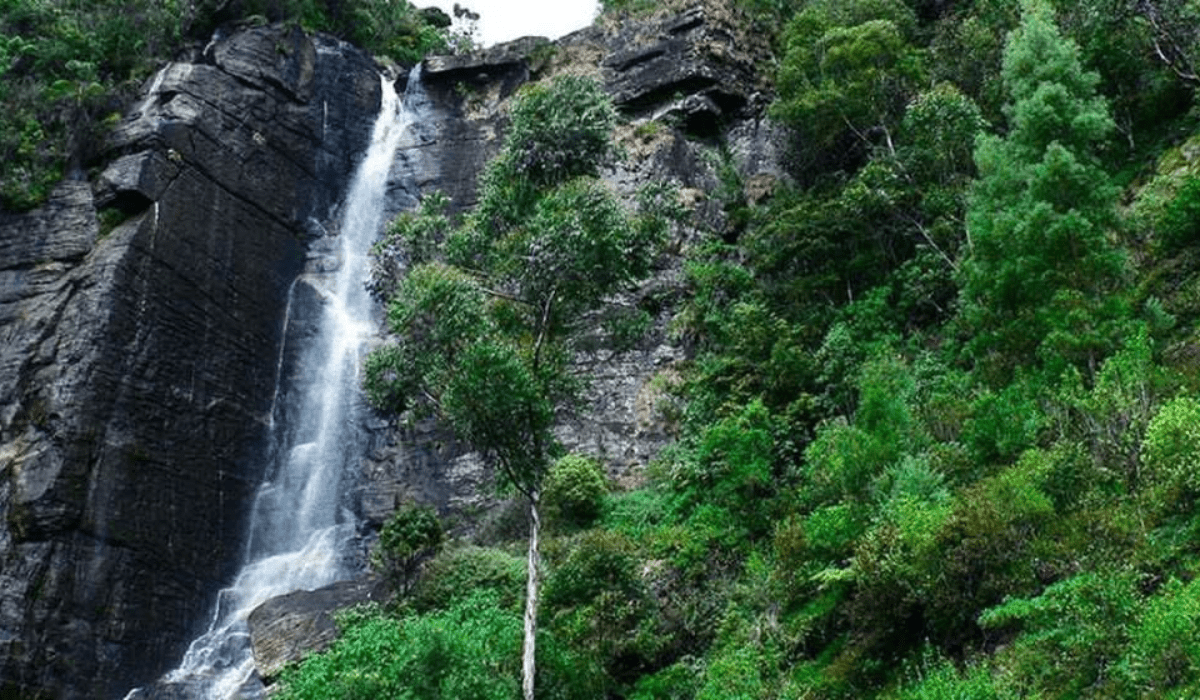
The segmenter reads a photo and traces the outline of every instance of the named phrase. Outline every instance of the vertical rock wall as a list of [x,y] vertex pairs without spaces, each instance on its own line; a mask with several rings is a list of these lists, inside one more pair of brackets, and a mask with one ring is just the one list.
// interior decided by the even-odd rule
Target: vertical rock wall
[[259,479],[265,429],[270,421],[281,326],[289,286],[304,259],[307,238],[321,230],[365,145],[379,101],[379,77],[372,60],[348,46],[295,29],[260,28],[212,42],[195,60],[167,65],[148,85],[148,93],[110,138],[110,165],[94,184],[65,182],[43,209],[21,216],[0,215],[0,514],[0,696],[92,698],[115,697],[166,670],[201,625],[216,589],[237,564],[248,502]]
[[[146,96],[112,135],[107,167],[94,183],[64,182],[44,209],[21,216],[0,215],[0,525],[0,697],[110,698],[157,677],[202,627],[216,589],[239,563],[244,521],[259,477],[281,355],[280,337],[289,291],[312,239],[333,229],[334,209],[367,139],[379,101],[378,71],[367,56],[332,40],[274,26],[214,40],[191,60],[168,65],[147,84]],[[729,234],[722,192],[722,159],[732,164],[752,198],[768,196],[779,168],[779,136],[761,116],[768,100],[760,74],[770,55],[727,4],[714,0],[680,11],[592,27],[555,43],[527,39],[477,54],[426,61],[427,118],[400,147],[392,181],[392,213],[437,188],[449,193],[459,209],[474,204],[476,175],[501,144],[508,101],[523,83],[561,72],[584,72],[601,78],[627,118],[619,137],[629,159],[604,175],[625,199],[650,180],[674,182],[693,212],[636,301],[657,314],[657,329],[640,350],[601,368],[585,412],[564,422],[561,436],[571,447],[603,456],[614,475],[632,482],[672,432],[655,407],[686,349],[666,329],[681,292],[679,257],[704,231]],[[489,501],[490,485],[476,461],[435,425],[402,427],[379,420],[375,448],[364,462],[355,508],[376,524],[403,498],[413,497],[466,511]]]

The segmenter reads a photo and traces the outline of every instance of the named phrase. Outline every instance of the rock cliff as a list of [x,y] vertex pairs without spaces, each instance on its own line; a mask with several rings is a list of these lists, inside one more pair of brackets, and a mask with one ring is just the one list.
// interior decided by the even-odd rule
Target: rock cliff
[[[217,38],[191,59],[164,67],[110,139],[107,168],[92,182],[64,182],[44,209],[20,217],[0,215],[0,523],[0,695],[73,698],[118,696],[166,671],[205,622],[215,592],[236,567],[252,490],[259,480],[282,350],[288,290],[303,267],[310,242],[326,232],[379,104],[378,67],[351,46],[291,29],[268,26]],[[424,65],[425,118],[402,143],[391,177],[391,214],[412,205],[421,194],[442,189],[460,210],[475,203],[475,176],[500,146],[508,101],[522,84],[562,72],[584,72],[600,78],[626,117],[618,135],[627,157],[604,175],[626,199],[649,180],[674,183],[691,212],[636,301],[656,314],[655,330],[639,350],[600,366],[584,412],[564,421],[560,434],[569,447],[602,456],[615,478],[632,483],[673,432],[660,403],[688,349],[666,329],[682,290],[679,256],[703,234],[732,235],[737,203],[768,196],[778,177],[780,135],[762,117],[768,98],[761,75],[771,56],[737,14],[716,0],[644,17],[609,19],[555,42],[530,38],[471,55],[429,58]],[[381,417],[347,503],[363,518],[366,538],[399,501],[411,497],[464,513],[494,505],[487,473],[438,426],[397,424]],[[321,595],[276,599],[251,616],[264,674],[329,638],[327,609],[372,589],[364,582]],[[401,271],[395,260],[381,267],[377,287]]]
[[[617,135],[624,156],[602,175],[630,206],[642,184],[667,181],[677,189],[688,214],[677,226],[653,276],[631,301],[653,312],[656,323],[640,348],[612,359],[603,350],[585,359],[592,382],[582,411],[565,417],[557,432],[567,448],[599,456],[617,483],[637,484],[647,463],[672,439],[669,387],[679,377],[675,366],[689,354],[684,342],[672,338],[668,327],[684,291],[680,264],[686,249],[706,236],[735,235],[729,209],[768,196],[783,174],[782,149],[787,137],[763,117],[768,98],[762,70],[771,60],[768,48],[751,33],[744,19],[718,0],[662,10],[651,16],[606,21],[553,42],[535,36],[466,55],[428,57],[421,72],[425,119],[405,141],[393,172],[393,212],[412,205],[419,196],[439,189],[450,196],[454,210],[465,210],[476,202],[476,176],[501,146],[509,101],[522,85],[561,73],[586,73],[601,81],[625,117]],[[363,463],[352,500],[367,532],[378,527],[397,505],[409,499],[433,504],[483,535],[506,517],[485,467],[449,433],[430,421],[413,422],[380,418],[373,427],[375,445]],[[278,598],[259,608],[249,619],[260,675],[270,679],[282,664],[329,643],[329,606],[347,605],[377,593],[367,578],[355,587],[335,586],[316,594]],[[389,289],[403,272],[403,259],[385,256],[370,283],[378,291]]]
[[120,696],[134,684],[151,679],[177,658],[211,605],[211,597],[237,564],[248,499],[259,479],[264,429],[270,418],[284,301],[315,223],[326,219],[366,141],[379,100],[379,72],[369,57],[331,39],[309,37],[297,29],[261,28],[215,40],[190,61],[170,64],[155,76],[144,97],[110,138],[109,165],[94,183],[64,182],[44,208],[26,215],[0,218],[0,512],[0,695],[23,697],[96,698]]

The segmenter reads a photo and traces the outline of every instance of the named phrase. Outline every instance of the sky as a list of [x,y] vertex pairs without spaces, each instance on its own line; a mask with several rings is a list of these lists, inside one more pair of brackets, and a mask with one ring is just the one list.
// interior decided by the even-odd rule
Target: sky
[[[553,39],[591,24],[598,11],[598,0],[456,0],[461,4],[480,15],[478,40],[484,47],[528,35],[543,36]],[[455,0],[417,0],[414,4],[420,7],[432,4],[438,6],[451,15]]]

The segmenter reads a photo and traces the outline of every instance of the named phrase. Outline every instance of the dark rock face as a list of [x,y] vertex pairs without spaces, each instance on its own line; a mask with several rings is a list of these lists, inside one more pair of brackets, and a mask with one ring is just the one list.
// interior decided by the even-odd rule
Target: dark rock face
[[[367,138],[380,101],[378,71],[368,57],[333,40],[273,26],[212,41],[191,61],[168,65],[148,83],[145,96],[112,136],[105,170],[94,183],[65,182],[42,210],[19,216],[0,215],[0,539],[0,696],[74,698],[114,697],[157,678],[202,628],[215,591],[237,568],[250,498],[262,475],[261,458],[281,365],[294,348],[280,350],[286,300],[314,237],[324,235]],[[564,418],[559,435],[569,448],[600,455],[616,479],[636,484],[644,466],[673,435],[667,390],[688,350],[667,331],[682,290],[679,258],[701,235],[731,235],[727,197],[756,201],[769,196],[782,171],[776,130],[763,119],[766,96],[758,72],[770,57],[726,3],[715,0],[678,12],[590,28],[553,43],[531,38],[473,55],[427,60],[423,85],[409,90],[423,117],[400,146],[390,180],[390,214],[412,206],[421,194],[442,189],[460,211],[476,203],[475,178],[502,143],[508,102],[522,84],[569,70],[600,78],[630,121],[617,134],[628,157],[604,176],[628,203],[645,182],[671,181],[693,214],[678,225],[654,277],[630,300],[654,312],[657,326],[641,348],[592,371],[596,377],[581,414]],[[399,424],[380,417],[350,505],[373,527],[403,499],[413,497],[446,510],[473,511],[494,505],[490,476],[477,459],[436,424]],[[357,583],[317,593],[292,596],[265,604],[251,619],[262,676],[329,638],[328,610],[373,594]],[[375,283],[384,288],[402,269],[402,260],[383,265]],[[727,172],[741,178],[730,194]]]
[[[672,338],[668,328],[684,290],[679,260],[687,248],[705,235],[729,235],[728,203],[711,194],[722,190],[723,151],[741,183],[734,199],[756,202],[768,196],[784,171],[780,163],[782,136],[762,115],[769,98],[762,93],[759,66],[769,64],[767,50],[720,0],[617,25],[591,27],[552,43],[532,37],[464,56],[427,58],[423,68],[423,119],[402,144],[391,178],[392,213],[411,207],[420,196],[438,189],[448,194],[459,212],[476,203],[475,178],[502,144],[508,101],[523,84],[562,72],[591,74],[602,82],[631,122],[616,134],[627,158],[604,173],[605,178],[631,207],[640,186],[661,180],[674,184],[691,215],[679,223],[654,275],[630,301],[653,311],[657,323],[641,348],[588,369],[594,380],[578,415],[564,416],[557,433],[567,448],[601,457],[616,481],[630,486],[640,481],[644,467],[674,436],[669,389],[679,376],[675,365],[689,354],[684,344]],[[359,474],[354,506],[368,530],[381,524],[401,502],[411,499],[437,506],[439,510],[494,518],[501,512],[487,467],[449,432],[434,422],[381,419],[372,428],[375,443]],[[350,602],[323,591],[269,601],[251,616],[251,630],[260,674],[267,678],[282,664],[325,645],[327,611]],[[372,287],[385,293],[403,272],[404,260],[390,256],[375,269]]]
[[[46,206],[27,215],[0,217],[0,512],[0,695],[66,698],[118,697],[134,685],[154,678],[179,657],[211,605],[211,597],[237,564],[248,501],[261,476],[259,455],[272,406],[281,324],[288,287],[303,263],[306,237],[328,217],[364,147],[379,103],[379,77],[371,59],[345,45],[293,29],[261,28],[211,43],[195,62],[170,64],[154,78],[143,101],[112,136],[109,165],[92,190],[85,183],[65,182]],[[124,220],[109,231],[99,232],[97,208],[105,221]]]
[[601,62],[606,82],[616,104],[627,112],[641,115],[671,112],[680,117],[686,130],[694,134],[718,135],[726,122],[736,119],[763,88],[762,59],[767,51],[762,38],[750,32],[739,16],[723,2],[709,2],[695,5],[682,12],[646,22],[623,24],[609,36],[609,52]]

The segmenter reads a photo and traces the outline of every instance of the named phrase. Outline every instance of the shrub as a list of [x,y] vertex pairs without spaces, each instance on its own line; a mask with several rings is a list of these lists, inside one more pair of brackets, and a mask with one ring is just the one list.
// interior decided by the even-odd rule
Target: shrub
[[[277,696],[281,700],[375,700],[382,697],[409,700],[514,700],[519,697],[521,625],[520,614],[500,602],[494,594],[484,591],[464,591],[464,596],[447,609],[420,615],[412,613],[398,620],[375,613],[347,618],[343,634],[326,652],[307,657],[302,663],[287,667],[279,679]],[[538,697],[550,700],[591,700],[601,692],[594,663],[568,651],[550,635],[539,635],[540,663],[538,679]]]
[[681,661],[648,675],[641,677],[630,695],[630,700],[693,700],[697,691],[697,687],[703,677],[702,668],[697,667],[699,662],[692,664]]
[[669,494],[658,488],[648,487],[624,493],[611,495],[608,499],[600,525],[604,529],[620,533],[636,541],[645,541],[670,520]]
[[560,459],[550,468],[544,485],[542,497],[546,512],[550,519],[569,526],[586,527],[592,524],[600,514],[604,499],[609,490],[607,478],[602,465],[594,459],[583,455],[571,454]]
[[976,398],[972,406],[972,414],[963,427],[963,439],[971,451],[976,462],[986,464],[1011,461],[1034,443],[1046,419],[1027,382],[1015,382],[998,391],[986,391]]
[[848,555],[852,550],[853,544],[866,528],[863,510],[844,503],[833,505],[816,509],[803,520],[802,530],[807,547],[812,556],[828,561],[838,560]]
[[476,592],[447,610],[434,614],[396,619],[375,615],[353,622],[326,653],[311,656],[298,665],[288,667],[280,678],[280,700],[322,700],[333,697],[360,700],[383,698],[437,699],[447,697],[486,700],[511,700],[518,695],[520,624],[519,616],[485,595]]
[[1161,214],[1157,223],[1158,246],[1162,252],[1170,254],[1197,243],[1200,233],[1200,178],[1190,177],[1180,187]]
[[1179,397],[1168,402],[1160,408],[1147,427],[1141,450],[1142,464],[1141,478],[1149,485],[1165,489],[1175,496],[1192,496],[1200,491],[1200,401],[1190,397]]
[[567,540],[568,552],[563,560],[552,567],[545,584],[544,601],[548,607],[569,607],[588,603],[607,592],[614,592],[626,598],[634,598],[643,594],[641,579],[637,572],[638,561],[632,541],[623,535],[595,529]]
[[1017,685],[1043,697],[1075,697],[1106,682],[1125,645],[1130,626],[1142,603],[1137,593],[1135,575],[1129,571],[1101,571],[1083,573],[1051,585],[1039,595],[1029,598],[1010,598],[983,613],[979,620],[981,627],[991,630],[1021,630],[1001,656],[1005,674]]
[[724,648],[712,655],[705,671],[703,682],[695,696],[697,700],[749,700],[771,696],[770,691],[771,660],[767,658],[764,650],[753,644],[740,644]]
[[616,124],[616,111],[600,84],[592,78],[566,75],[543,84],[533,84],[524,88],[520,99],[514,103],[504,152],[510,159],[514,171],[540,186],[569,180],[576,177],[596,174],[598,165],[612,152],[611,134]]
[[431,507],[407,504],[397,510],[384,524],[380,532],[378,545],[372,557],[372,563],[401,594],[406,594],[410,591],[418,567],[423,560],[434,553],[443,541],[443,528],[435,512]]
[[[1029,563],[1036,559],[1048,560],[1052,553],[1040,537],[1055,515],[1053,503],[1044,490],[1047,468],[1041,453],[1030,453],[1013,465],[994,476],[977,483],[960,494],[950,516],[937,535],[938,556],[926,559],[928,581],[937,583],[929,587],[924,601],[931,639],[937,639],[948,645],[956,645],[978,636],[975,618],[983,609],[997,604],[1007,595],[1029,594],[1039,586],[1038,570]],[[1053,561],[1043,561],[1043,566],[1051,566]]]
[[619,683],[633,680],[653,659],[667,639],[659,634],[654,605],[639,571],[641,564],[633,543],[623,535],[594,529],[558,544],[568,550],[561,560],[548,567],[543,599],[551,627],[559,637],[602,665],[610,677]]
[[524,598],[525,560],[497,549],[465,546],[445,550],[431,560],[413,592],[416,609],[425,610],[450,607],[475,591],[485,590],[493,592],[499,604],[507,608],[517,608]]
[[1200,579],[1185,584],[1173,579],[1147,604],[1139,624],[1132,629],[1130,648],[1121,665],[1121,675],[1130,685],[1129,691],[1141,697],[1195,697],[1194,692],[1200,684],[1200,586]]
[[904,684],[899,692],[894,696],[895,700],[997,700],[1007,696],[1000,693],[995,689],[985,666],[971,666],[961,673],[950,661],[927,659],[914,674],[914,678],[909,682]]

